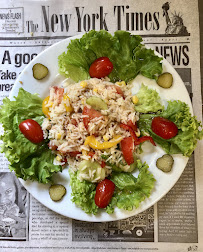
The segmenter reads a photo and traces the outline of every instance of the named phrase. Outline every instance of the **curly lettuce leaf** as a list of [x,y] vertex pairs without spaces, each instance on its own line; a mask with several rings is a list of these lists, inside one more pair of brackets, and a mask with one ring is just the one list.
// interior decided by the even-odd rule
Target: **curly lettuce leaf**
[[[113,203],[119,208],[130,211],[135,207],[137,208],[143,200],[150,196],[152,189],[154,188],[155,180],[153,176],[149,171],[148,168],[149,168],[147,164],[146,163],[142,164],[140,160],[137,160],[137,167],[139,171],[139,175],[136,179],[131,173],[117,173],[113,172],[111,179],[115,184],[117,188],[112,199]],[[110,204],[109,209],[111,206]]]
[[140,73],[149,78],[156,79],[159,74],[161,74],[162,70],[161,58],[155,55],[153,50],[145,48],[141,43],[143,39],[137,35],[132,35],[128,32],[124,31],[116,31],[113,36],[105,30],[97,31],[93,30],[83,35],[81,39],[76,39],[71,41],[67,48],[67,52],[62,53],[58,58],[59,72],[67,77],[69,77],[77,82],[86,79],[90,78],[89,73],[89,68],[94,60],[100,57],[108,57],[113,64],[114,68],[109,77],[112,82],[123,80],[127,82],[136,77]]
[[136,95],[137,96],[139,101],[138,102],[135,106],[135,110],[142,113],[155,112],[159,111],[164,109],[164,107],[161,103],[161,99],[160,99],[159,95],[156,90],[148,88],[148,87],[143,84],[142,83],[141,87]]
[[[140,115],[140,120],[139,118],[138,126],[142,133],[148,132],[153,138],[155,142],[161,146],[168,154],[182,154],[185,156],[190,157],[197,145],[197,140],[201,140],[203,137],[203,132],[201,123],[196,119],[196,117],[191,115],[189,107],[186,103],[179,101],[169,101],[166,109],[154,115],[150,114],[146,114]],[[151,123],[154,116],[160,116],[168,119],[172,121],[177,125],[178,129],[178,134],[174,137],[168,140],[163,139],[154,133],[151,129]]]
[[70,184],[72,191],[72,201],[79,207],[88,214],[95,214],[98,212],[98,208],[95,203],[94,199],[96,191],[96,184],[86,181],[85,180],[81,181],[77,178],[77,172],[74,173],[69,170],[70,180]]
[[35,94],[31,94],[20,87],[18,95],[13,102],[7,98],[4,99],[0,111],[0,121],[3,125],[4,130],[4,134],[0,136],[0,138],[3,142],[1,145],[1,152],[4,152],[6,157],[10,163],[9,167],[11,171],[15,171],[16,175],[21,178],[25,180],[29,179],[38,181],[41,183],[47,183],[51,181],[52,174],[56,172],[61,171],[61,166],[57,166],[53,164],[54,155],[48,148],[46,141],[45,141],[40,144],[34,144],[24,137],[24,136],[20,131],[18,125],[23,121],[30,118],[36,121],[41,125],[44,118],[42,111],[42,99]]

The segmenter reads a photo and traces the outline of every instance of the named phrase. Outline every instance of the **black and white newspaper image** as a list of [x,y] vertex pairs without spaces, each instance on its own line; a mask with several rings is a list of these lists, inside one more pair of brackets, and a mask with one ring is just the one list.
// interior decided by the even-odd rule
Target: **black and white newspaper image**
[[[136,35],[141,35],[145,45],[162,55],[172,66],[180,76],[187,90],[193,106],[194,113],[198,120],[202,122],[202,94],[200,64],[200,33],[199,18],[200,14],[198,0],[170,0],[154,0],[150,1],[134,0],[91,1],[87,0],[54,0],[0,0],[0,106],[4,99],[8,97],[18,77],[26,66],[39,54],[56,43],[71,37],[84,34],[92,30],[105,30],[112,33],[118,30],[124,30]],[[107,222],[90,222],[72,219],[58,214],[46,207],[34,198],[23,186],[18,178],[9,169],[9,163],[4,153],[0,153],[0,252],[32,251],[40,252],[51,251],[55,252],[68,251],[137,251],[184,252],[203,251],[203,201],[202,197],[203,189],[203,142],[199,141],[195,150],[192,154],[180,178],[168,193],[155,204],[143,212],[126,219]],[[4,132],[0,124],[0,134]]]

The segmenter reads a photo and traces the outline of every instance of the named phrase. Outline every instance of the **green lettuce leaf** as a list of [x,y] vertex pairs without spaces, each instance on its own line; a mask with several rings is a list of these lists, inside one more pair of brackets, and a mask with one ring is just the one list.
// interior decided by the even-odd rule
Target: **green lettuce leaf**
[[81,39],[76,39],[71,41],[67,48],[67,52],[62,53],[58,58],[59,73],[71,78],[76,82],[90,78],[89,73],[89,68],[94,60],[100,57],[108,57],[112,62],[114,67],[112,72],[110,73],[109,77],[112,82],[123,80],[127,82],[136,77],[140,73],[149,78],[156,79],[159,74],[161,74],[162,70],[161,58],[155,55],[153,50],[145,48],[141,43],[143,39],[137,35],[132,35],[128,32],[124,31],[116,31],[113,36],[105,30],[95,31],[93,30],[83,35]]
[[61,166],[57,166],[53,164],[54,155],[48,148],[46,140],[39,144],[34,144],[24,137],[24,136],[20,131],[18,125],[23,121],[30,118],[36,121],[41,125],[43,121],[44,117],[42,110],[42,99],[35,94],[31,94],[20,87],[18,95],[13,102],[7,98],[4,99],[0,111],[0,121],[3,125],[4,130],[4,134],[0,136],[0,138],[3,142],[1,145],[1,152],[4,152],[6,157],[10,163],[9,167],[11,171],[15,171],[16,175],[21,178],[25,180],[29,179],[38,181],[42,183],[47,183],[51,181],[52,174],[56,172],[61,171]]
[[[149,171],[148,169],[148,165],[146,163],[142,164],[140,160],[137,160],[137,167],[139,171],[139,175],[136,179],[131,173],[117,173],[113,172],[111,179],[115,184],[117,188],[112,199],[113,204],[122,209],[131,211],[134,207],[138,207],[142,201],[146,199],[146,197],[149,197],[153,188],[154,188],[155,180],[153,176]],[[111,205],[109,205],[110,209]]]
[[[190,157],[197,145],[197,140],[201,140],[203,137],[203,132],[201,123],[196,119],[196,117],[191,115],[189,107],[186,103],[179,101],[169,101],[167,108],[163,111],[156,114],[145,114],[141,115],[138,124],[139,128],[143,134],[148,133],[153,137],[154,141],[158,144],[169,154],[182,154],[186,156]],[[151,123],[154,116],[160,116],[168,119],[174,122],[178,128],[178,134],[174,137],[168,140],[166,140],[156,135],[151,129]]]
[[136,95],[137,96],[139,101],[138,102],[135,106],[135,110],[142,113],[155,112],[159,111],[164,109],[164,107],[161,103],[161,100],[157,91],[149,88],[143,84],[142,83],[141,87]]
[[79,207],[88,214],[95,214],[98,212],[98,208],[95,203],[94,199],[96,191],[96,184],[86,181],[85,180],[81,181],[77,178],[77,172],[74,173],[69,170],[70,178],[70,184],[72,191],[72,201]]

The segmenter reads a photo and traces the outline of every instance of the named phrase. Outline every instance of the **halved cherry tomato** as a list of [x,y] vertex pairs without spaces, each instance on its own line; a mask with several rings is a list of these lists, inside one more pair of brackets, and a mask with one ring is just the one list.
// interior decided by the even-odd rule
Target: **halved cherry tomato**
[[165,118],[161,117],[154,117],[152,121],[151,128],[153,132],[164,139],[170,139],[178,134],[178,129],[176,125],[171,121]]
[[83,120],[84,125],[86,129],[88,129],[88,125],[91,120],[97,117],[102,117],[102,114],[98,111],[92,108],[89,108],[85,106],[82,113],[83,115],[87,115],[89,117],[84,117]]
[[122,140],[121,143],[121,150],[123,154],[124,158],[128,165],[132,164],[133,162],[134,164],[133,150],[134,152],[134,140],[132,136],[131,137],[127,137]]
[[97,59],[96,59],[91,65],[89,69],[89,73],[92,78],[102,78],[108,75],[112,72],[113,68],[113,64],[112,63],[109,59],[108,57],[101,57]]
[[19,128],[20,130],[27,139],[33,143],[39,143],[43,141],[44,140],[43,136],[43,132],[40,125],[35,121],[31,119],[25,119],[27,120],[23,121],[19,124]]
[[104,208],[107,207],[110,202],[113,195],[115,189],[115,185],[112,181],[108,179],[105,179],[99,183],[96,188],[96,192],[94,200],[95,200],[95,204],[100,208]]
[[122,90],[119,86],[115,85],[110,85],[106,87],[108,88],[115,89],[116,93],[119,94],[124,98],[124,94]]

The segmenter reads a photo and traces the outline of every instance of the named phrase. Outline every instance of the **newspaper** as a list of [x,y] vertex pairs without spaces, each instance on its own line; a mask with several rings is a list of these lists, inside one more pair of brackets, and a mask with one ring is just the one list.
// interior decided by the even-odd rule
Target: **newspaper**
[[[69,37],[87,32],[92,29],[98,30],[103,29],[113,32],[117,30],[125,30],[135,34],[142,35],[145,44],[154,49],[165,57],[178,72],[184,82],[193,103],[194,113],[200,121],[202,117],[202,108],[200,74],[200,46],[198,0],[173,0],[169,3],[164,0],[157,0],[145,1],[139,0],[113,1],[81,1],[63,0],[53,1],[49,0],[43,1],[30,0],[24,1],[0,0],[0,104],[4,98],[8,97],[16,79],[28,63],[42,51],[57,42]],[[9,173],[8,162],[2,153],[0,155],[0,197],[10,202],[11,216],[3,217],[4,208],[0,206],[0,251],[4,252],[9,251],[84,251],[187,251],[203,251],[203,207],[202,192],[203,168],[202,143],[199,143],[195,152],[191,157],[180,179],[165,197],[152,207],[137,215],[124,220],[101,223],[86,222],[70,219],[59,215],[42,205],[27,192],[13,175]],[[9,191],[5,195],[3,185],[9,185]]]

